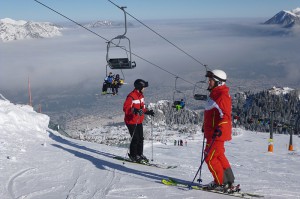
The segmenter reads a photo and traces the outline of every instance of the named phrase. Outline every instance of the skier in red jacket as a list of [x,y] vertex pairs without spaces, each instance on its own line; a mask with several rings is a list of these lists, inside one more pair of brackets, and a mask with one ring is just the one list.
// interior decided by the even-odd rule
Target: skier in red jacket
[[231,110],[232,106],[231,102],[231,98],[229,94],[229,89],[225,84],[227,77],[226,73],[221,70],[213,70],[207,72],[206,77],[210,78],[208,79],[208,89],[210,93],[204,113],[204,125],[203,123],[204,136],[206,139],[206,146],[205,151],[206,155],[205,162],[207,163],[208,167],[214,178],[214,180],[209,185],[211,189],[217,189],[217,187],[222,188],[227,187],[232,188],[234,181],[234,176],[229,162],[225,155],[225,151],[224,142],[231,140],[232,127],[231,114]]
[[154,110],[147,110],[145,106],[144,96],[143,93],[145,88],[148,87],[148,82],[141,79],[137,79],[134,83],[134,90],[130,93],[128,95],[125,101],[123,106],[123,110],[125,114],[124,120],[127,127],[132,138],[130,145],[130,154],[127,154],[131,160],[135,162],[150,162],[143,154],[143,143],[144,139],[143,134],[143,125],[142,123],[144,119],[144,114],[154,116]]

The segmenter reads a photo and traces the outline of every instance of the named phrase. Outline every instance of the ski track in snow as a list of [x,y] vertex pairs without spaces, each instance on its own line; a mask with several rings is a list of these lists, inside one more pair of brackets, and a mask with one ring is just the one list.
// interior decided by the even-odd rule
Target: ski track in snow
[[112,188],[114,184],[116,184],[119,180],[120,179],[116,174],[115,169],[112,170],[114,171],[107,171],[107,175],[105,177],[105,181],[104,179],[105,184],[103,188],[102,188],[94,194],[92,198],[106,198],[106,197]]
[[7,189],[11,197],[15,199],[15,198],[20,199],[39,198],[39,196],[42,196],[48,193],[59,191],[59,189],[63,186],[59,185],[50,187],[31,192],[24,194],[18,195],[14,189],[14,185],[18,179],[18,178],[25,177],[26,177],[27,172],[36,170],[34,169],[36,168],[30,168],[23,170],[14,175],[9,181],[8,184]]
[[62,186],[59,185],[55,187],[51,187],[44,189],[33,192],[31,192],[25,195],[22,195],[15,198],[19,199],[26,199],[35,198],[39,198],[44,195],[48,193],[50,193],[54,192],[59,191],[59,190]]
[[70,189],[66,198],[72,198],[70,197],[73,193],[73,191],[78,183],[80,175],[80,172],[78,172],[78,167],[75,171],[77,172],[73,172],[73,176],[72,179],[74,179],[74,183],[73,183],[71,188]]
[[28,171],[33,169],[35,168],[28,168],[23,170],[22,170],[13,175],[8,182],[7,187],[7,189],[9,193],[12,198],[16,198],[15,195],[13,188],[14,183],[17,178],[21,176]]

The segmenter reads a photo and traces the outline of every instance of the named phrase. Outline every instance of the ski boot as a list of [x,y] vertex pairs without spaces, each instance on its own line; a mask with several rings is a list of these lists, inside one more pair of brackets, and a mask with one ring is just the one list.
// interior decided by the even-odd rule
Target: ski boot
[[138,156],[132,155],[128,153],[128,155],[129,159],[133,162],[137,162],[138,158],[136,157]]
[[140,156],[147,164],[149,161],[149,159],[145,156],[143,154]]
[[224,185],[220,185],[213,181],[209,183],[206,188],[208,190],[213,190],[217,191],[224,192],[225,188],[225,186]]
[[137,155],[136,158],[136,162],[142,164],[147,164],[148,162],[141,156]]
[[224,192],[230,194],[234,193],[235,192],[239,192],[240,190],[240,184],[236,185],[232,184],[234,183],[228,183],[230,184],[226,184],[224,188]]

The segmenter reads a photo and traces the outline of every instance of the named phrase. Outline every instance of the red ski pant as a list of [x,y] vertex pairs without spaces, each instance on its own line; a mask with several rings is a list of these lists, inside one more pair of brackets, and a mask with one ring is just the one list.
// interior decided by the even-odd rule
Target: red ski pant
[[[210,143],[207,144],[205,150],[205,152],[207,155],[205,159],[206,164],[207,162],[208,167],[214,178],[215,183],[219,184],[219,185],[223,184],[223,182],[224,170],[230,167],[230,164],[228,160],[225,155],[225,151],[224,142],[222,141],[215,141],[212,146],[210,149],[210,144]],[[207,153],[208,151],[208,155]]]

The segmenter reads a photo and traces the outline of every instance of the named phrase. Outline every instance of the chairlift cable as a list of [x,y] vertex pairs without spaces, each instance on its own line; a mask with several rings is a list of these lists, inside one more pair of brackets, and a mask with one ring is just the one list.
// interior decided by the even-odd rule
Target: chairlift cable
[[[169,40],[165,37],[160,34],[144,23],[140,20],[135,17],[123,9],[123,7],[117,5],[117,4],[110,0],[107,0],[111,3],[118,8],[122,10],[127,14],[144,26],[157,35],[179,50],[195,61],[202,65],[205,69],[205,75],[209,69],[210,70],[207,64],[203,64],[202,62],[195,58],[193,56],[186,52],[175,44]],[[194,87],[198,87],[196,84],[200,82],[192,83],[193,86],[194,84]],[[179,78],[189,83],[191,82],[189,82],[181,78]],[[161,69],[165,71],[165,72],[169,72],[163,69],[159,67]],[[205,79],[201,81],[204,81],[206,80],[206,77],[203,78]],[[136,56],[138,56],[133,53],[132,54]],[[175,75],[173,74],[169,73],[172,75]],[[151,63],[150,63],[150,64],[154,65]],[[158,67],[157,65],[156,67]],[[175,77],[177,77],[176,75]]]
[[67,19],[79,26],[94,34],[103,39],[107,41],[108,42],[109,40],[103,37],[97,33],[85,27],[79,23],[73,20],[57,11],[46,5],[37,0],[32,0],[34,1],[49,9],[54,12]]
[[[65,18],[79,26],[83,28],[89,32],[101,38],[107,42],[111,41],[109,40],[104,37],[93,31],[88,28],[85,27],[79,23],[64,15],[50,7],[41,2],[37,0],[32,0],[34,1],[50,10]],[[150,64],[164,71],[169,74],[182,80],[185,81],[185,82],[195,86],[195,83],[193,83],[171,72],[156,64],[134,53],[132,53],[133,55]],[[122,47],[119,47],[127,52],[128,52],[128,50]],[[204,65],[206,69],[207,69],[207,65]],[[116,5],[117,7],[121,9],[122,8]],[[112,43],[115,45],[117,44]]]
[[[165,37],[160,34],[144,23],[126,11],[125,10],[126,14],[127,14],[137,21],[144,26],[160,37],[176,48],[185,54],[189,57],[192,58],[192,59],[200,64],[205,67],[205,68],[207,72],[207,66],[208,65],[204,64],[182,49],[172,42]],[[111,3],[120,9],[121,9],[123,8],[119,6],[110,0],[107,0]]]

